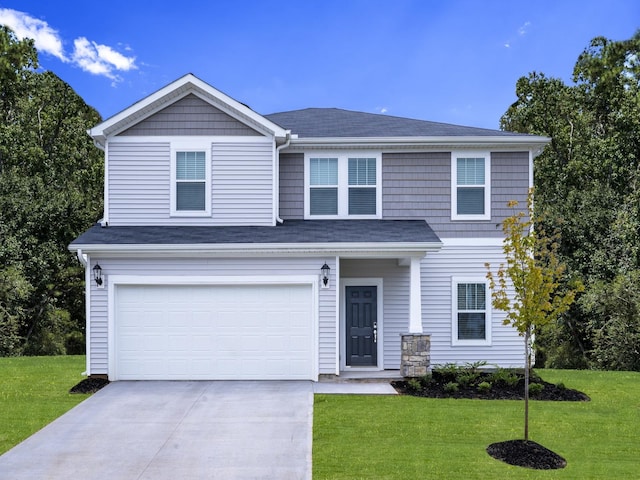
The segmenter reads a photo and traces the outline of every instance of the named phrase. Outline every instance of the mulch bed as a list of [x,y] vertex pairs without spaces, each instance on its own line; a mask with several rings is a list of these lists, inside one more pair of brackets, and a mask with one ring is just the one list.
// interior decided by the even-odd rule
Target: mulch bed
[[92,394],[96,392],[108,384],[110,382],[106,379],[98,378],[86,378],[70,389],[69,393]]
[[[524,382],[522,378],[516,385],[510,386],[503,384],[492,385],[491,389],[487,391],[479,391],[477,385],[459,386],[457,391],[453,392],[446,389],[447,382],[434,380],[419,390],[412,389],[407,381],[395,381],[390,384],[401,394],[430,398],[444,398],[496,400],[524,400]],[[582,392],[560,386],[536,378],[531,380],[530,384],[537,383],[543,385],[543,389],[536,393],[530,393],[530,399],[535,400],[560,401],[590,401],[589,396]]]
[[552,451],[533,441],[517,440],[510,440],[489,445],[486,450],[488,454],[494,458],[515,466],[544,470],[564,468],[567,464],[565,459]]

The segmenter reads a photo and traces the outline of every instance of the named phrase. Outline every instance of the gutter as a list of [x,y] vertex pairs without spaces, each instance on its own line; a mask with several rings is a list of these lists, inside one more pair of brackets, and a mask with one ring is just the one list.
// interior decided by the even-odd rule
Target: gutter
[[278,224],[282,224],[284,221],[279,215],[279,173],[280,151],[285,148],[289,146],[291,142],[291,131],[287,129],[286,134],[286,142],[276,148],[275,162],[274,171],[274,209],[276,216],[275,220]]
[[315,254],[324,255],[338,255],[351,254],[355,256],[383,256],[396,257],[400,255],[417,255],[440,250],[443,246],[443,242],[423,242],[373,243],[365,242],[353,243],[338,242],[334,243],[313,243],[303,244],[299,243],[265,244],[153,244],[93,244],[79,245],[69,248],[87,249],[102,256],[113,254],[120,256],[132,255],[137,257],[166,255],[192,257],[197,254],[215,256],[249,256],[253,257],[303,255]]
[[334,146],[341,148],[352,147],[366,147],[370,148],[379,147],[484,147],[488,146],[505,147],[518,147],[535,150],[541,149],[552,140],[548,137],[529,135],[505,135],[503,136],[461,136],[457,137],[447,136],[415,137],[317,137],[297,138],[293,140],[293,146],[308,147],[318,147],[322,148]]

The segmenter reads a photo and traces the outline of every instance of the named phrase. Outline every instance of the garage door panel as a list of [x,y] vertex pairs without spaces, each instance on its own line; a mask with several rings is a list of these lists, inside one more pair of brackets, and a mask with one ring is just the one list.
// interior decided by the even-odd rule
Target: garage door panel
[[314,323],[312,292],[311,285],[182,285],[148,286],[120,285],[116,291],[115,336],[116,374],[119,379],[312,379],[315,361],[313,357]]

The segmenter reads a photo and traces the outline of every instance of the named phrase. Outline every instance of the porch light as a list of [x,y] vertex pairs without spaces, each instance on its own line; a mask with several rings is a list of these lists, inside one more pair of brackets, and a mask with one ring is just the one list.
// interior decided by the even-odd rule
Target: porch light
[[325,262],[321,268],[321,272],[322,286],[324,288],[328,288],[329,284],[330,267]]
[[103,285],[102,270],[102,269],[99,264],[96,264],[93,268],[94,281],[95,280],[97,286],[100,287]]

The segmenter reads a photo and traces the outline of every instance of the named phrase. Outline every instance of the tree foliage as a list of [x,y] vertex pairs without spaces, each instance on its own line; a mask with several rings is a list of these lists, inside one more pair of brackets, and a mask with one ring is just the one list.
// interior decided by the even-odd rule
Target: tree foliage
[[534,72],[518,80],[516,87],[517,100],[501,118],[501,126],[507,130],[549,136],[552,140],[535,162],[536,214],[543,218],[540,228],[561,233],[558,250],[561,261],[567,265],[567,277],[579,276],[583,279],[590,304],[579,301],[565,314],[541,330],[537,336],[539,351],[547,366],[619,368],[615,362],[607,363],[596,358],[613,358],[596,352],[599,308],[593,308],[596,295],[600,292],[600,302],[606,302],[602,286],[620,277],[627,277],[640,269],[640,31],[629,40],[613,41],[600,37],[594,39],[578,58],[574,68],[572,84]]
[[67,353],[66,338],[75,338],[84,331],[84,305],[83,270],[74,255],[67,251],[67,245],[99,217],[102,207],[102,156],[86,134],[86,130],[100,121],[99,114],[85,103],[67,84],[51,72],[36,72],[37,57],[31,41],[18,41],[9,29],[0,26],[0,43],[3,47],[0,60],[0,89],[3,93],[0,114],[0,306],[0,355]]
[[[557,253],[558,246],[557,239],[546,235],[543,229],[534,229],[533,202],[533,192],[529,192],[527,212],[518,211],[504,220],[502,226],[505,237],[503,247],[507,265],[501,264],[496,273],[492,273],[490,264],[486,264],[488,271],[487,275],[491,291],[493,308],[507,312],[504,324],[514,326],[524,339],[525,351],[525,416],[524,439],[528,441],[528,425],[529,375],[531,364],[531,341],[534,330],[541,328],[568,310],[581,286],[578,282],[573,289],[560,290],[560,282],[566,270]],[[507,205],[513,209],[517,209],[518,201],[512,201]]]

